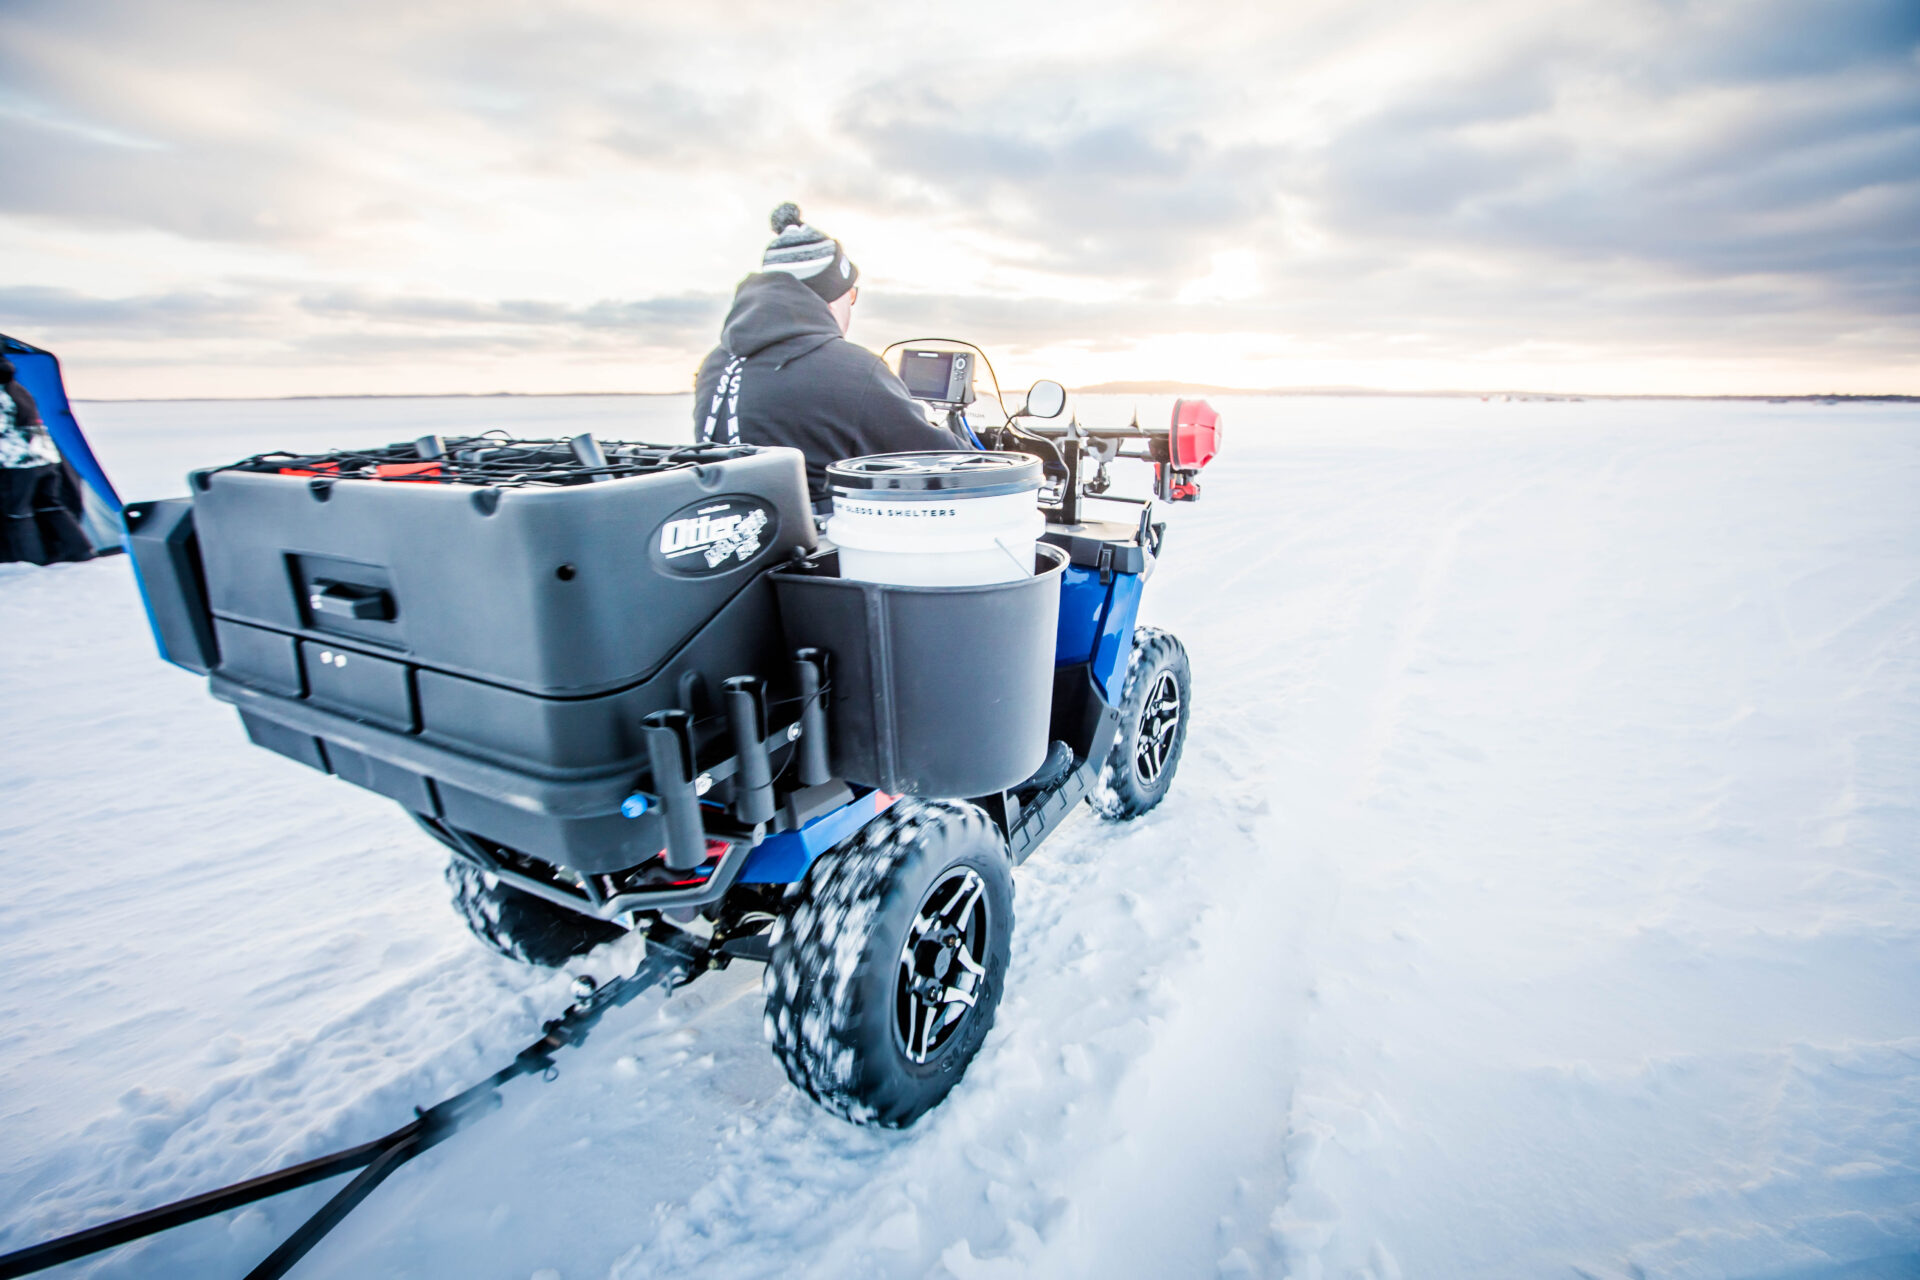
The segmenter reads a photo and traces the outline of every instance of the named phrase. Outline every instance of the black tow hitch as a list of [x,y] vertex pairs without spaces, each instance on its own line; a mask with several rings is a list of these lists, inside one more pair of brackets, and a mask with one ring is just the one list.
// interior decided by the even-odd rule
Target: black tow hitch
[[554,1055],[566,1047],[581,1043],[606,1012],[659,985],[679,986],[706,969],[706,947],[691,934],[660,921],[647,930],[645,958],[633,974],[596,986],[589,977],[576,980],[575,1002],[558,1017],[544,1024],[541,1038],[520,1051],[511,1063],[473,1086],[427,1109],[417,1109],[414,1120],[374,1141],[0,1256],[0,1280],[10,1280],[358,1169],[358,1174],[247,1275],[247,1280],[276,1280],[287,1273],[333,1228],[395,1170],[500,1105],[499,1087],[524,1075],[555,1073]]

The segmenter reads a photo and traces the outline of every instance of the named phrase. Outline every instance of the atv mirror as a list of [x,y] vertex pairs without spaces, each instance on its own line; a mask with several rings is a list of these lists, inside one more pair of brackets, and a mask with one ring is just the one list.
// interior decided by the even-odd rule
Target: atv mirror
[[1058,416],[1065,409],[1066,393],[1064,387],[1056,381],[1042,380],[1033,384],[1028,393],[1021,416],[1050,419]]

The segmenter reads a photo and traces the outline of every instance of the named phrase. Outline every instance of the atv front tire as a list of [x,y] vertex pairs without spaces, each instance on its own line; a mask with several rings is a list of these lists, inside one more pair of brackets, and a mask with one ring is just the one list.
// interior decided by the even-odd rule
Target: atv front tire
[[852,842],[819,858],[774,928],[765,979],[767,1036],[790,1080],[824,1107],[850,1121],[904,1128],[942,1100],[959,1080],[992,1024],[1007,968],[1013,919],[1011,865],[1003,837],[981,809],[965,802],[906,799],[870,823]]
[[1153,628],[1139,627],[1136,633],[1121,701],[1121,725],[1089,801],[1100,817],[1110,821],[1124,821],[1140,816],[1159,804],[1168,792],[1183,749],[1191,703],[1190,670],[1187,656],[1178,638]]
[[445,875],[453,894],[452,905],[476,938],[499,955],[525,963],[553,969],[607,941],[623,936],[627,931],[618,926],[576,913],[514,888],[462,858],[454,857],[448,863]]

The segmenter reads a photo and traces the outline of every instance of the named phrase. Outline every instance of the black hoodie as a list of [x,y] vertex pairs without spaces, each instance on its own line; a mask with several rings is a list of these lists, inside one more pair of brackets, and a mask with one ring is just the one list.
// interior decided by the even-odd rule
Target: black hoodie
[[[824,467],[842,459],[881,453],[960,448],[951,434],[930,424],[921,405],[909,397],[903,384],[872,352],[844,339],[824,300],[789,273],[769,272],[751,275],[740,284],[722,332],[721,344],[705,359],[697,375],[693,410],[696,438],[702,438],[724,370],[735,357],[743,358],[736,406],[740,439],[747,444],[798,447],[805,456],[811,496],[816,504],[829,497]],[[723,394],[712,436],[727,440],[727,410]]]

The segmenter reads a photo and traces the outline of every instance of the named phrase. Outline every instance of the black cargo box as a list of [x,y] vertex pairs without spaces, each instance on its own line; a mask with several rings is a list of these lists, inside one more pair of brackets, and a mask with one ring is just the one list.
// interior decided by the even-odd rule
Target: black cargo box
[[[606,446],[618,456],[651,456],[650,465],[593,481],[474,483],[377,474],[369,464],[358,479],[333,462],[259,460],[192,476],[192,527],[211,630],[212,691],[238,707],[252,741],[459,827],[564,867],[591,872],[629,867],[655,854],[664,842],[658,815],[623,818],[619,803],[645,779],[646,754],[640,721],[648,712],[712,698],[728,676],[787,672],[789,666],[766,568],[816,546],[801,454],[788,449],[727,448],[678,463],[670,446]],[[723,726],[703,725],[702,744]]]
[[[799,453],[763,450],[725,461],[579,485],[507,487],[344,479],[229,469],[196,474],[192,508],[210,606],[215,617],[232,623],[387,653],[418,667],[552,697],[581,697],[632,685],[652,673],[756,573],[815,542]],[[726,547],[710,535],[722,525],[736,540]]]

